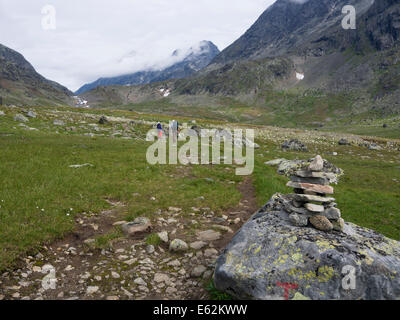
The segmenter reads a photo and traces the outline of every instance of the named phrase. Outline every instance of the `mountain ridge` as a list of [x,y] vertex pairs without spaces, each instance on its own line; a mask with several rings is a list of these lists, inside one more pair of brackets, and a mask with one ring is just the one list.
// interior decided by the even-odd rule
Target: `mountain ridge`
[[69,105],[73,103],[72,96],[72,92],[65,87],[53,81],[47,79],[38,73],[30,63],[18,52],[1,44],[0,45],[0,94],[3,98],[3,103],[14,104],[24,104],[31,105],[39,103],[49,104],[56,103],[63,105],[67,104]]
[[[260,123],[277,119],[283,126],[290,122],[297,126],[300,120],[306,123],[323,123],[340,118],[344,120],[349,117],[379,118],[400,114],[400,8],[400,2],[393,0],[309,0],[303,4],[294,4],[287,0],[278,0],[274,5],[268,8],[245,34],[219,54],[206,68],[187,78],[125,88],[119,86],[103,87],[86,93],[84,97],[96,106],[125,105],[132,110],[146,111],[146,106],[156,108],[157,112],[166,111],[178,115],[180,108],[188,114],[202,112],[208,116],[212,113],[219,118],[224,114],[231,114],[233,118]],[[357,30],[343,30],[341,20],[346,16],[342,12],[343,5],[353,4],[357,10]],[[249,110],[245,118],[239,115],[239,109],[231,111],[236,105]],[[170,94],[166,97],[159,93],[159,89],[168,89]],[[278,23],[276,30],[267,28],[267,23]],[[263,22],[266,16],[272,16],[272,21]],[[258,38],[247,36],[259,32]],[[272,39],[273,46],[267,40]]]
[[[91,90],[99,86],[120,85],[139,85],[172,79],[176,79],[188,77],[207,66],[218,53],[220,52],[217,46],[210,41],[201,41],[198,45],[199,48],[192,47],[186,52],[181,60],[176,62],[169,66],[157,70],[149,69],[114,77],[103,77],[91,83],[86,84],[76,91],[74,94],[79,95]],[[180,50],[175,50],[170,57],[177,57],[181,53]]]

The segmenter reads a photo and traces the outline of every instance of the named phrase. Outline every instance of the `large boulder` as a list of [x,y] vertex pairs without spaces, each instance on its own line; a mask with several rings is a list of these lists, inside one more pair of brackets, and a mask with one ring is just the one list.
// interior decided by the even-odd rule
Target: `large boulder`
[[242,227],[217,261],[214,280],[217,289],[230,294],[237,299],[256,299],[263,300],[294,299],[298,296],[315,300],[360,300],[400,299],[400,243],[370,230],[348,223],[344,224],[344,232],[331,231],[327,233],[310,227],[296,227],[290,220],[289,214],[281,208],[280,195],[275,195],[267,205],[258,212]]

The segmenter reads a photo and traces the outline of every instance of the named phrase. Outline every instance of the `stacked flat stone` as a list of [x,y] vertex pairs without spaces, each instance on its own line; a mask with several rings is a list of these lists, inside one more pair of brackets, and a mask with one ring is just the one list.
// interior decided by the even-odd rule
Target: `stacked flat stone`
[[341,217],[341,212],[336,206],[335,199],[330,196],[334,194],[334,188],[330,185],[332,182],[337,183],[337,175],[329,170],[324,170],[324,161],[321,156],[317,156],[308,166],[299,167],[290,173],[290,182],[286,185],[293,188],[295,193],[286,196],[287,201],[283,203],[284,208],[290,215],[289,217],[291,222],[298,227],[305,227],[310,224],[317,229],[322,231],[329,232],[334,230],[339,231],[343,231],[344,225],[344,221]]

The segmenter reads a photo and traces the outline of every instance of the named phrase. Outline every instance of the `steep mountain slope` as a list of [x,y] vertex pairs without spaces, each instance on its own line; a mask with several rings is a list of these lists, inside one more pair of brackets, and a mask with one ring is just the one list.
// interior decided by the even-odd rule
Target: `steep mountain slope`
[[63,105],[72,103],[72,93],[66,88],[55,82],[49,80],[38,74],[30,63],[19,53],[7,47],[0,44],[0,96],[3,97],[3,104],[24,104],[28,105],[43,104],[58,104]]
[[[177,94],[229,94],[237,97],[253,91],[255,96],[272,90],[295,90],[301,94],[306,90],[318,90],[318,95],[332,93],[336,94],[354,93],[359,103],[354,104],[353,112],[362,112],[372,108],[388,113],[400,113],[399,97],[400,79],[399,51],[400,35],[400,2],[393,0],[382,0],[378,1],[368,0],[309,0],[303,4],[295,3],[290,0],[279,0],[265,11],[258,21],[237,41],[218,55],[208,67],[196,77],[176,82],[175,89]],[[280,73],[282,77],[262,78],[262,86],[249,82],[243,86],[241,92],[228,92],[225,87],[234,79],[238,80],[252,76],[257,77],[260,64],[270,64],[272,60],[281,61],[286,60],[287,69]],[[343,5],[354,4],[357,14],[357,30],[344,30],[341,22],[344,16],[342,12]],[[232,74],[231,69],[242,69],[246,65],[246,74]]]
[[[195,47],[190,48],[183,56],[183,59],[166,68],[159,70],[145,70],[131,74],[108,78],[101,78],[94,82],[83,86],[75,92],[78,95],[100,86],[119,85],[135,85],[146,84],[154,82],[188,77],[207,66],[215,57],[220,51],[211,41],[202,41]],[[172,54],[172,58],[177,57],[182,53],[177,50]]]
[[341,29],[341,20],[343,19],[342,8],[346,5],[354,5],[359,18],[371,7],[375,0],[311,0],[305,1],[283,0],[278,0],[266,10],[247,32],[219,55],[214,59],[213,64],[224,64],[229,62],[247,59],[253,59],[278,56],[292,54],[304,54],[301,49],[315,50],[307,53],[309,54],[320,55],[321,51],[314,49],[321,49],[314,45],[309,48],[310,44],[330,39],[332,28]]

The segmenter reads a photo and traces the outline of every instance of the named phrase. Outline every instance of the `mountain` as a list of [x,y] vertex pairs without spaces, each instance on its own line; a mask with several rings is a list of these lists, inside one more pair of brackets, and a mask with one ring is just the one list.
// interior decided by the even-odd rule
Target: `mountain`
[[[340,95],[352,95],[353,101],[348,100],[350,112],[358,113],[373,109],[385,114],[400,113],[400,53],[399,49],[400,39],[400,2],[396,0],[295,0],[278,0],[264,12],[245,34],[215,57],[208,67],[195,77],[176,81],[174,94],[187,95],[207,94],[216,95],[230,95],[240,99],[244,95],[253,94],[255,100],[259,101],[257,95],[264,95],[272,90],[279,91],[296,89],[301,96],[307,91],[316,91],[318,96],[331,94]],[[347,5],[354,5],[357,15],[356,30],[345,30],[342,26],[342,21],[345,16],[342,12],[342,8]],[[263,77],[260,68],[273,64],[276,72]],[[238,87],[232,83],[241,83]],[[310,97],[310,92],[305,93]]]
[[72,93],[66,88],[55,82],[49,80],[38,74],[30,63],[19,53],[5,46],[0,44],[0,95],[3,99],[4,104],[32,105],[43,104],[45,105],[54,104],[64,105],[72,103]]
[[[191,114],[199,113],[224,119],[231,116],[232,120],[296,126],[317,123],[324,126],[334,119],[345,121],[360,119],[365,120],[400,115],[400,1],[393,0],[276,0],[239,39],[216,56],[207,67],[187,78],[171,80],[126,89],[119,86],[106,87],[88,92],[85,97],[94,105],[121,104],[138,111],[144,110],[145,106],[156,107],[158,112],[167,112]],[[356,30],[344,29],[341,24],[346,15],[341,10],[348,5],[353,5],[356,10]],[[162,88],[169,90],[168,98],[158,92]]]
[[[300,49],[307,49],[309,50],[315,46],[311,44],[329,39],[332,33],[332,28],[337,30],[341,28],[341,20],[343,19],[342,8],[346,5],[351,5],[355,6],[358,17],[362,16],[371,6],[375,0],[282,0],[278,0],[266,10],[244,35],[227,48],[219,55],[214,59],[213,63],[218,64],[223,64],[244,59],[253,59],[286,55],[293,53],[305,54]],[[310,54],[321,54],[317,50]]]
[[203,41],[191,48],[186,52],[182,52],[179,50],[175,50],[172,54],[172,59],[179,59],[179,56],[183,56],[182,59],[176,62],[172,65],[160,70],[145,70],[121,76],[106,78],[101,78],[94,82],[83,86],[75,92],[76,96],[100,86],[121,85],[135,85],[146,84],[171,79],[175,79],[188,77],[207,66],[220,52],[218,48],[211,41]]

